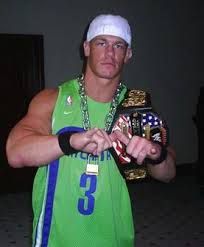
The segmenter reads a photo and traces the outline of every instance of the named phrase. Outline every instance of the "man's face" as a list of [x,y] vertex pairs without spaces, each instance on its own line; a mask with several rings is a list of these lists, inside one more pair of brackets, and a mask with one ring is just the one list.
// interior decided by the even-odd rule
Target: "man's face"
[[85,55],[87,58],[87,65],[91,70],[94,74],[101,78],[108,79],[113,79],[118,76],[119,76],[122,70],[124,64],[128,61],[132,54],[132,51],[122,39],[118,37],[107,35],[100,35],[102,36],[98,36],[89,42],[85,42],[84,45],[84,51]]

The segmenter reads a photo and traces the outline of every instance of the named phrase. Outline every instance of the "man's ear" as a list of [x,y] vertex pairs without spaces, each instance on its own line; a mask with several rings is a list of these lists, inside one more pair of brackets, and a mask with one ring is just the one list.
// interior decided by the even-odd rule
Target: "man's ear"
[[132,49],[128,47],[126,51],[126,55],[124,61],[126,64],[132,56]]
[[83,45],[84,49],[84,53],[85,57],[88,57],[90,53],[90,46],[89,42],[85,41]]

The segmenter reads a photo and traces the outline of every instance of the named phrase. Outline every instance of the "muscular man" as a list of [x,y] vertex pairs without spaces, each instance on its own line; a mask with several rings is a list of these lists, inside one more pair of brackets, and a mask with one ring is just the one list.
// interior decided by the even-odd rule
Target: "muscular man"
[[132,56],[131,43],[131,32],[127,20],[119,16],[111,15],[99,15],[90,24],[84,44],[84,54],[86,58],[86,66],[84,76],[64,83],[57,89],[46,89],[39,93],[31,102],[26,116],[12,129],[7,142],[7,153],[9,162],[12,167],[35,166],[39,167],[33,184],[33,208],[34,212],[33,231],[33,246],[66,247],[96,246],[101,247],[132,247],[134,242],[134,230],[129,196],[125,181],[121,175],[109,150],[117,139],[126,145],[126,152],[136,159],[138,164],[142,164],[145,158],[149,159],[148,169],[151,176],[159,180],[169,182],[175,175],[175,160],[173,148],[167,147],[167,155],[161,163],[153,166],[150,160],[157,160],[161,154],[161,146],[142,137],[134,136],[130,139],[118,130],[110,134],[109,130],[115,113],[115,108],[123,98],[127,88],[120,81],[123,67]]

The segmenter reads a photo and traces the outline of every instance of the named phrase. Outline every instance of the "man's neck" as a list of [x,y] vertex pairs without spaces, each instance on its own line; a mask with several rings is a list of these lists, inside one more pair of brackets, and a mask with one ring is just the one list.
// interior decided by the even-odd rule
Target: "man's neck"
[[85,89],[87,96],[99,102],[108,102],[112,101],[113,98],[116,90],[119,83],[119,79],[117,78],[112,80],[108,79],[101,78],[94,76],[89,77],[86,73],[84,79],[85,83]]

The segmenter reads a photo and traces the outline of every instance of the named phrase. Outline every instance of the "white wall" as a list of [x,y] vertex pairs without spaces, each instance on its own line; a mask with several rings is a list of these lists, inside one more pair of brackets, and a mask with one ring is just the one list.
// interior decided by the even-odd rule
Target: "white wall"
[[199,71],[201,60],[198,55],[198,34],[199,24],[201,20],[199,8],[197,1],[170,1],[132,0],[76,1],[59,0],[55,1],[23,0],[14,1],[10,0],[0,0],[0,33],[7,33],[36,34],[44,34],[44,40],[45,76],[46,83],[46,87],[55,87],[60,82],[74,77],[80,73],[82,62],[80,59],[78,50],[84,29],[91,18],[99,13],[105,13],[109,12],[121,14],[128,19],[132,27],[134,56],[131,62],[125,69],[123,77],[129,87],[140,88],[149,91],[152,95],[153,106],[164,116],[168,123],[170,130],[170,139],[177,152],[177,163],[190,163],[197,160],[197,132],[193,122],[192,118],[196,111],[196,106],[199,93],[199,87],[203,84],[204,78],[203,73]]

